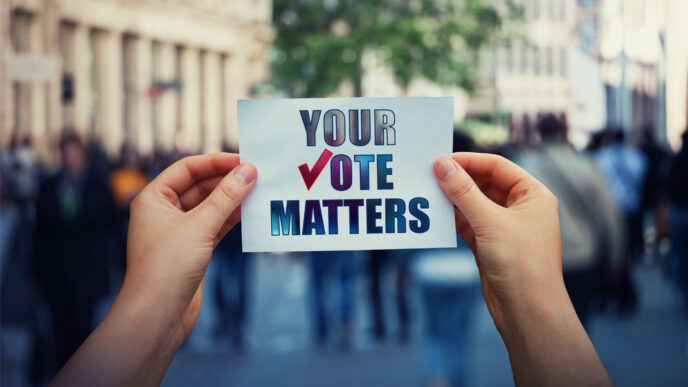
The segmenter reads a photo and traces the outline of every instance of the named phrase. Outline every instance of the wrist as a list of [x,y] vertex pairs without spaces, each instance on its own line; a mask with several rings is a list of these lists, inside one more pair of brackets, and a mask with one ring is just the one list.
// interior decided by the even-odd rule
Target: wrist
[[149,297],[147,292],[136,289],[126,282],[108,314],[55,378],[50,385],[85,385],[102,384],[104,379],[113,385],[157,385],[161,383],[166,369],[185,338],[181,323],[181,318],[177,318],[154,297]]
[[171,351],[171,357],[183,343],[186,337],[182,322],[183,310],[173,302],[167,302],[168,295],[152,287],[141,286],[125,279],[123,286],[113,305],[111,312],[119,319],[125,320],[128,325],[137,327],[138,334],[142,337],[146,346],[159,354]]
[[557,276],[543,281],[526,281],[519,288],[509,292],[502,303],[501,308],[500,318],[495,320],[496,326],[508,347],[526,337],[532,337],[533,334],[538,335],[538,331],[573,321],[578,323],[577,317],[561,277]]
[[574,309],[564,285],[563,279],[559,278],[539,284],[538,289],[531,286],[524,286],[525,290],[521,292],[513,292],[516,296],[509,299],[501,310],[503,314],[500,319],[494,319],[508,351],[516,385],[562,385],[562,380],[564,385],[612,385]]

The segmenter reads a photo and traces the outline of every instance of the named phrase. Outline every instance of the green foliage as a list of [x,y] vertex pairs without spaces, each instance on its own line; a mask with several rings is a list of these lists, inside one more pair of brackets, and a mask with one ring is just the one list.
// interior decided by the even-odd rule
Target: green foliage
[[502,15],[484,0],[275,0],[273,6],[273,22],[276,29],[276,36],[272,53],[273,79],[274,84],[291,96],[322,96],[334,91],[344,82],[349,81],[354,87],[356,96],[361,94],[362,65],[361,59],[366,52],[374,52],[391,70],[398,85],[405,89],[415,77],[423,77],[437,84],[460,86],[470,92],[475,86],[479,50],[496,40],[505,20],[517,16],[520,10],[507,0],[506,15]]

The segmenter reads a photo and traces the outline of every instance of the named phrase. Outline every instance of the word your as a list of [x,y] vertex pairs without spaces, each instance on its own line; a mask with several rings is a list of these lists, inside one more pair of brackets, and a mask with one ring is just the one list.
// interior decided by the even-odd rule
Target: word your
[[[395,122],[395,115],[392,110],[384,109],[377,109],[373,110],[374,122],[371,121],[371,109],[349,110],[349,140],[353,145],[362,146],[367,145],[371,139],[371,124],[374,128],[374,145],[396,145],[396,132],[393,126]],[[346,119],[343,111],[336,109],[331,109],[326,111],[323,117],[323,129],[324,141],[330,146],[341,146],[346,140]],[[316,133],[321,115],[321,110],[314,110],[309,114],[309,110],[299,110],[306,133],[307,146],[316,146]]]

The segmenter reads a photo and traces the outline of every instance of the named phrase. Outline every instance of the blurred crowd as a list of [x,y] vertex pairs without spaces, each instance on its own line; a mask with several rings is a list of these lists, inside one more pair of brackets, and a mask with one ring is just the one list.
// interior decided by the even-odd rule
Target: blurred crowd
[[[161,169],[186,155],[184,151],[156,152],[150,159],[142,158],[132,146],[125,143],[117,160],[110,159],[97,141],[87,142],[73,132],[65,132],[59,145],[60,161],[58,170],[40,163],[29,139],[15,135],[0,155],[0,271],[2,291],[2,323],[28,326],[32,334],[31,358],[26,371],[31,383],[41,383],[53,376],[97,324],[96,305],[119,289],[126,269],[126,243],[130,201]],[[644,128],[639,139],[630,142],[622,128],[608,128],[593,135],[587,148],[579,152],[568,143],[566,123],[548,114],[537,123],[537,146],[509,143],[495,150],[478,147],[471,139],[457,132],[454,138],[454,151],[490,151],[508,156],[544,183],[558,197],[562,235],[564,280],[576,310],[585,326],[593,313],[632,314],[638,305],[638,286],[631,274],[632,266],[641,263],[661,266],[688,308],[688,133],[683,133],[683,148],[676,154],[655,140],[654,128]],[[346,349],[352,342],[357,283],[364,282],[367,298],[370,337],[379,342],[392,338],[404,343],[412,339],[412,320],[421,320],[425,356],[438,375],[444,375],[452,386],[464,373],[466,355],[462,351],[462,328],[477,289],[477,274],[465,268],[471,256],[463,243],[458,250],[430,256],[422,251],[323,252],[298,255],[305,260],[309,275],[309,296],[314,346]],[[235,350],[244,351],[251,286],[251,256],[242,253],[240,227],[233,229],[218,246],[213,259],[217,268],[211,279],[217,316],[214,335],[229,338]],[[413,283],[419,284],[423,312],[409,306],[409,289]],[[384,313],[387,293],[393,293],[394,322]],[[392,289],[384,289],[390,282],[382,279],[392,276]]]
[[76,133],[67,130],[59,142],[60,163],[57,170],[51,165],[41,165],[28,138],[12,137],[8,147],[0,154],[1,208],[0,246],[2,285],[2,324],[28,324],[33,335],[32,359],[29,366],[30,382],[43,383],[62,366],[95,326],[94,316],[97,305],[103,298],[119,289],[124,275],[126,256],[126,239],[130,202],[155,174],[175,159],[184,156],[175,152],[162,156],[157,154],[152,160],[144,161],[130,144],[123,145],[118,161],[111,160],[98,142],[86,142]]

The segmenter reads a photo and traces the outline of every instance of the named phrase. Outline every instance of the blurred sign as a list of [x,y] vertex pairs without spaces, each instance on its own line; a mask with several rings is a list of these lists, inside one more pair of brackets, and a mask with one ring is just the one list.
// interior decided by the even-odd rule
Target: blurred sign
[[148,90],[148,94],[149,98],[154,99],[160,98],[165,91],[169,90],[173,90],[178,92],[182,89],[182,84],[180,79],[175,79],[171,81],[165,81],[155,80],[151,85]]
[[17,81],[23,81],[27,82],[36,81],[47,81],[51,80],[54,74],[55,64],[55,59],[53,56],[41,54],[23,54],[19,53],[13,55],[8,62],[8,67],[10,79]]
[[453,207],[434,180],[433,164],[437,157],[452,154],[453,98],[444,98],[349,98],[240,100],[238,110],[241,160],[254,163],[258,170],[258,179],[254,189],[242,205],[242,226],[243,248],[244,252],[352,250],[456,247],[456,233]]

